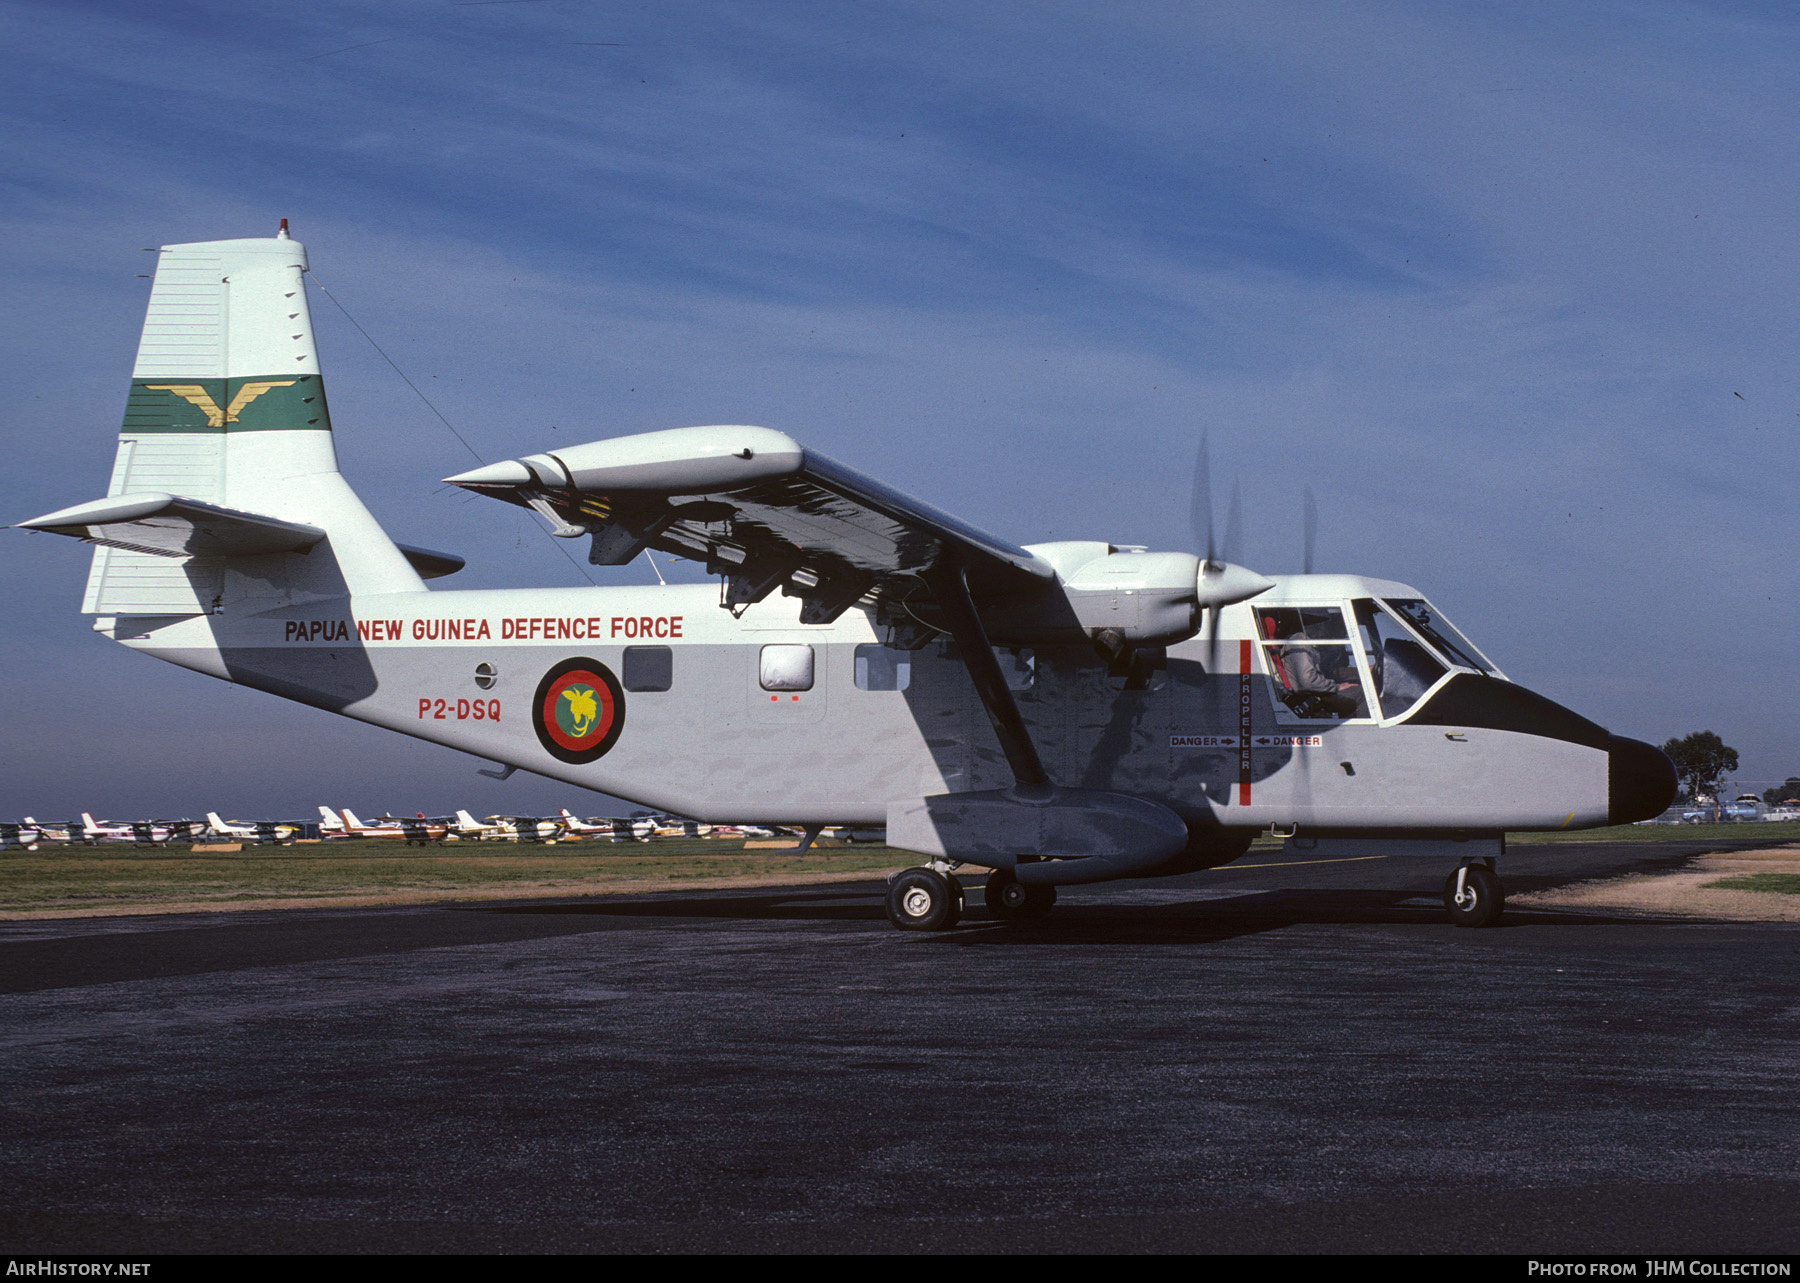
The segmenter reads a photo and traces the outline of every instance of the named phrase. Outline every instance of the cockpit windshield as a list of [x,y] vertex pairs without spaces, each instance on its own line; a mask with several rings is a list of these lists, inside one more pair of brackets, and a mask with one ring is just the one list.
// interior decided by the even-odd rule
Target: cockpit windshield
[[1428,644],[1434,647],[1453,664],[1492,675],[1499,671],[1440,614],[1428,603],[1421,599],[1387,599],[1384,604],[1412,626]]
[[1352,603],[1360,638],[1369,666],[1382,716],[1391,719],[1409,710],[1449,670],[1395,616],[1371,599],[1361,599]]

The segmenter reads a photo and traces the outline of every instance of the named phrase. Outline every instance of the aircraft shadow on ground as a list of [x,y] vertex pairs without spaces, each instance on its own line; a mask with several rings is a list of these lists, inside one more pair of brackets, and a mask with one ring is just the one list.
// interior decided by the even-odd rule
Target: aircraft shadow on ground
[[[1225,899],[1203,897],[1166,904],[1063,903],[1040,922],[1008,925],[988,917],[977,898],[956,928],[914,938],[948,945],[987,946],[1011,944],[1204,943],[1305,925],[1400,926],[1450,929],[1440,908],[1416,903],[1422,896],[1412,891],[1284,890]],[[861,895],[837,889],[827,892],[744,894],[484,906],[471,912],[531,915],[587,915],[614,918],[755,922],[886,923],[885,910],[875,889]],[[1678,925],[1645,918],[1509,909],[1498,930],[1538,927]]]

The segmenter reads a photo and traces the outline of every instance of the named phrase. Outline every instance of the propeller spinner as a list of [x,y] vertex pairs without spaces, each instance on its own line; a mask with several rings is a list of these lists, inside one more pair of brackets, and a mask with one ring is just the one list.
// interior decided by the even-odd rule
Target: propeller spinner
[[1196,600],[1199,610],[1213,610],[1216,629],[1216,613],[1220,608],[1249,599],[1273,587],[1274,581],[1229,560],[1237,554],[1241,536],[1241,493],[1234,483],[1222,544],[1216,539],[1208,444],[1204,436],[1199,446],[1190,501],[1190,518],[1194,544],[1205,549],[1197,575]]

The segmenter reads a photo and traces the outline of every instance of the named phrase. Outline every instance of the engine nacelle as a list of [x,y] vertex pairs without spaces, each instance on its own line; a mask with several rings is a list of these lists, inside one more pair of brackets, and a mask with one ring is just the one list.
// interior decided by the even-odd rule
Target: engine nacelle
[[1165,645],[1184,640],[1199,630],[1200,618],[1196,587],[1201,563],[1193,554],[1127,550],[1111,552],[1083,564],[1063,580],[1064,593],[1083,631],[1092,638],[1104,630],[1114,630],[1125,642],[1142,645]]
[[1205,610],[1248,599],[1272,586],[1272,581],[1242,567],[1205,561],[1189,553],[1154,552],[1093,541],[1071,541],[1027,546],[1027,550],[1047,560],[1057,571],[1058,581],[1030,597],[1008,602],[983,602],[982,615],[992,640],[1001,645],[1068,644],[1104,638],[1116,646],[1167,646],[1196,635]]

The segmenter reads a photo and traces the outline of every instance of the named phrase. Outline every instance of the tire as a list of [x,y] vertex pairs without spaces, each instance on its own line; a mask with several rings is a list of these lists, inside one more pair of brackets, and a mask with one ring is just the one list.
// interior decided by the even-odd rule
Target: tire
[[1469,865],[1464,883],[1466,898],[1462,905],[1456,903],[1458,875],[1455,871],[1447,878],[1444,890],[1445,910],[1451,922],[1458,927],[1489,927],[1499,923],[1504,907],[1504,887],[1499,877],[1485,865]]
[[991,873],[984,889],[984,901],[991,916],[1001,921],[1012,923],[1039,920],[1048,913],[1057,899],[1055,886],[1028,885],[1020,882],[1009,872],[997,869]]
[[929,868],[920,867],[906,870],[894,877],[888,888],[886,902],[888,916],[895,927],[902,930],[937,931],[950,929],[959,920],[962,900],[960,886]]

